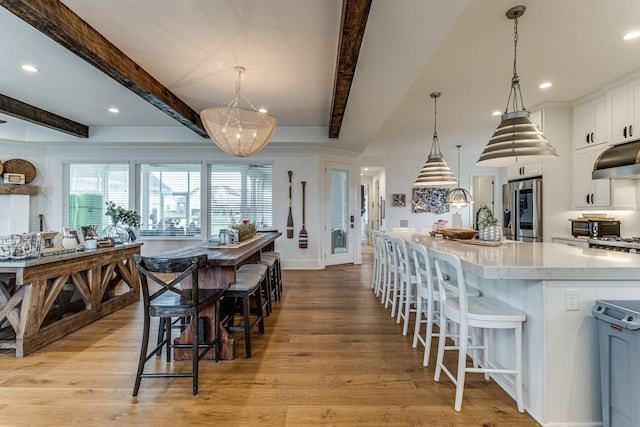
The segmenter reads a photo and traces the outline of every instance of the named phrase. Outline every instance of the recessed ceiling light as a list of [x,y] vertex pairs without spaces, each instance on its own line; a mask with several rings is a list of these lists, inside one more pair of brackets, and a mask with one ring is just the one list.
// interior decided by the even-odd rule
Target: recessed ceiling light
[[370,169],[367,167],[365,167],[364,170],[367,171]]
[[267,109],[263,108],[260,108],[258,111],[261,113],[265,113],[265,114],[267,113]]
[[495,111],[491,113],[493,116],[497,116],[502,114],[502,111]]
[[34,73],[39,71],[39,69],[32,65],[28,64],[24,64],[21,68],[25,71],[31,72]]
[[111,107],[107,110],[110,112],[116,114],[114,113],[119,113],[119,109],[115,107]]
[[552,83],[550,82],[544,82],[539,85],[540,90],[541,89],[545,89],[548,88],[552,86]]
[[640,31],[633,31],[628,33],[622,38],[625,40],[631,40],[640,37]]

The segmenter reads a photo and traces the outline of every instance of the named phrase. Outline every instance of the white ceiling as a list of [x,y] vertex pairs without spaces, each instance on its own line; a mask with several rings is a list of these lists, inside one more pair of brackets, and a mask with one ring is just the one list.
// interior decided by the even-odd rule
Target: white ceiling
[[[235,93],[235,65],[247,67],[242,86],[244,95],[257,107],[265,107],[280,121],[272,145],[320,144],[362,154],[365,160],[413,155],[426,157],[433,130],[433,103],[428,93],[442,91],[438,104],[438,134],[445,156],[455,155],[455,144],[463,144],[463,150],[477,157],[500,119],[490,113],[505,108],[511,78],[513,55],[513,22],[504,16],[507,9],[521,3],[528,7],[519,24],[518,67],[526,108],[548,101],[571,101],[640,69],[640,39],[624,42],[621,37],[630,30],[640,30],[640,0],[561,0],[374,0],[339,139],[328,139],[342,0],[115,0],[105,1],[63,0],[66,5],[196,111],[213,106],[227,105]],[[0,7],[0,93],[93,127],[146,126],[183,127],[178,123],[69,52]],[[0,126],[0,142],[7,127],[25,124],[9,116],[0,116],[9,122]],[[184,138],[194,143],[211,143],[185,128]],[[19,68],[27,62],[41,69],[38,74],[27,74]],[[76,138],[51,130],[49,139],[63,141]],[[548,79],[554,87],[541,91],[536,85]],[[107,112],[109,106],[119,107],[118,116]]]

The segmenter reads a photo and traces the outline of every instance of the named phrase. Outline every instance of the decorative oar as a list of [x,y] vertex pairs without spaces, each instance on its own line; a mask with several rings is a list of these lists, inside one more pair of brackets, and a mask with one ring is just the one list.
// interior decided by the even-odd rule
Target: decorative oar
[[302,228],[299,234],[299,248],[307,248],[308,242],[308,237],[307,232],[305,228],[305,189],[306,181],[301,181],[302,189]]
[[294,236],[294,229],[292,211],[292,171],[288,171],[289,181],[289,200],[290,204],[289,209],[287,223],[287,238],[293,238]]

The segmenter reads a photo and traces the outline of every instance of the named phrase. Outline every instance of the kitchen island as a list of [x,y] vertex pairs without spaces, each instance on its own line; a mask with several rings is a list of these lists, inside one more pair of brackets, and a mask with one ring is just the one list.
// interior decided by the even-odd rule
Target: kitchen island
[[[458,241],[414,235],[412,240],[418,240],[427,247],[455,254],[460,258],[467,282],[481,291],[482,295],[496,297],[526,312],[527,320],[524,325],[523,356],[523,373],[525,410],[543,425],[598,425],[602,422],[599,360],[597,334],[597,321],[590,313],[596,299],[640,300],[640,255],[550,243],[525,243],[506,241],[495,247],[475,245]],[[495,355],[499,363],[512,366],[512,336],[497,334]],[[514,397],[514,384],[506,378],[498,376],[494,380]]]

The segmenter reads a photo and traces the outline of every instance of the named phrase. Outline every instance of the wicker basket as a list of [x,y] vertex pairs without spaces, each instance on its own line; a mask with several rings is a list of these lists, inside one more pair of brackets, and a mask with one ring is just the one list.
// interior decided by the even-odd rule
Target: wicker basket
[[446,237],[457,239],[473,239],[478,235],[478,231],[469,229],[447,228],[438,230]]
[[35,233],[34,233],[20,235],[16,234],[9,236],[0,236],[0,260],[15,259],[24,259],[39,256],[40,252],[41,236]]

